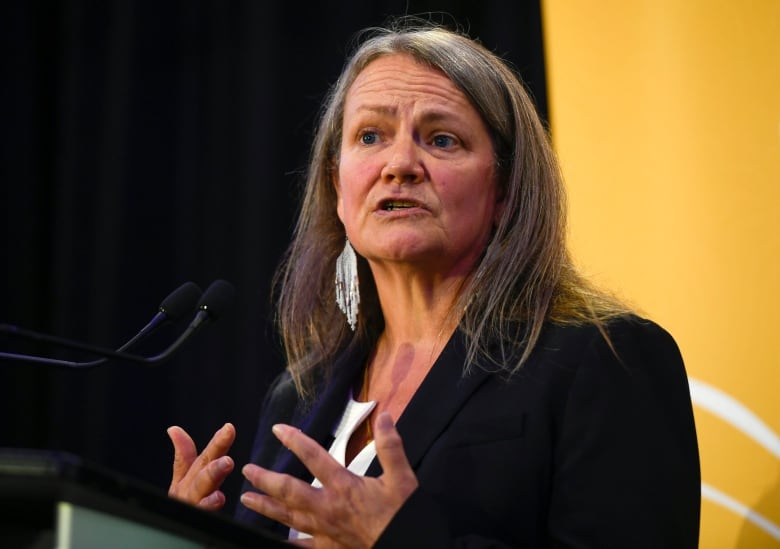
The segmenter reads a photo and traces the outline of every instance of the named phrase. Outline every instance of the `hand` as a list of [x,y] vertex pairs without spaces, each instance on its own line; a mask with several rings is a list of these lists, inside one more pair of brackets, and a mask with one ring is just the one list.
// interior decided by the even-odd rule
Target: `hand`
[[226,498],[219,488],[234,467],[233,459],[226,454],[233,443],[236,435],[234,425],[227,423],[216,432],[202,453],[198,456],[195,444],[190,436],[181,428],[177,426],[170,427],[167,432],[174,446],[173,478],[167,495],[208,510],[217,510],[223,507]]
[[312,536],[312,540],[301,540],[300,545],[320,548],[341,547],[371,547],[403,504],[418,486],[418,481],[405,455],[401,438],[394,426],[390,415],[382,412],[377,419],[375,432],[377,455],[384,474],[376,478],[357,476],[338,463],[326,450],[300,431],[287,425],[275,425],[272,430],[282,444],[293,452],[322,484],[322,488],[314,488],[310,484],[285,474],[276,473],[252,464],[247,465],[242,469],[245,476],[262,494],[247,492],[241,495],[241,501],[248,508]]

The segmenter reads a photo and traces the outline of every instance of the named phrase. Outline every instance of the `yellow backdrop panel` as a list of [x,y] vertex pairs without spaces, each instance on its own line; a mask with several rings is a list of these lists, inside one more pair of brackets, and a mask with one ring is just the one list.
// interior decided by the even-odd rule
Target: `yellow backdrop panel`
[[625,0],[584,1],[546,0],[542,1],[552,134],[569,188],[571,241],[574,256],[586,273],[615,290],[647,316],[669,328],[681,346],[691,380],[702,464],[701,547],[780,547],[780,322],[776,313],[780,310],[780,45],[780,1]]

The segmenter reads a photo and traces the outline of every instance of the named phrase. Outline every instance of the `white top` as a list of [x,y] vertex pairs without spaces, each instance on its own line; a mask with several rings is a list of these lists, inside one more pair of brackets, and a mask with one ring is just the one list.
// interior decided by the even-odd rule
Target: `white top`
[[[345,464],[347,444],[355,430],[365,421],[376,406],[376,401],[361,402],[355,401],[351,392],[341,419],[332,433],[335,438],[329,449],[329,454],[339,463],[355,475],[363,476],[376,455],[375,441],[371,441],[358,453],[349,464]],[[291,528],[287,539],[299,539],[310,538],[310,535]],[[312,483],[312,487],[319,488],[323,486],[316,477]]]

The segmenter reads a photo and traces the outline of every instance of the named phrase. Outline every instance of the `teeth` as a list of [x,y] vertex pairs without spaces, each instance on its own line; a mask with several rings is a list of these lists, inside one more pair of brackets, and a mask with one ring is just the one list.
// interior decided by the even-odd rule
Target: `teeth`
[[417,205],[413,202],[399,201],[390,201],[385,203],[384,208],[385,210],[390,211],[395,210],[415,207]]

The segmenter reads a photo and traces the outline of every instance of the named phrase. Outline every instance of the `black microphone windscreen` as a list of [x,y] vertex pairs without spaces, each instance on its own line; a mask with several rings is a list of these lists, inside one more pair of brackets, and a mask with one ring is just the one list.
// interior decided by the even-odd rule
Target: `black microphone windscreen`
[[224,280],[218,279],[211,284],[201,298],[198,304],[199,309],[205,311],[214,319],[218,318],[227,310],[233,299],[235,292],[233,285]]
[[167,315],[170,320],[175,320],[182,316],[190,313],[195,309],[202,294],[200,287],[192,281],[185,283],[175,290],[164,299],[160,305],[159,310]]

